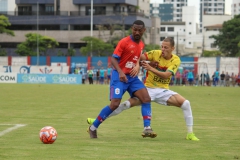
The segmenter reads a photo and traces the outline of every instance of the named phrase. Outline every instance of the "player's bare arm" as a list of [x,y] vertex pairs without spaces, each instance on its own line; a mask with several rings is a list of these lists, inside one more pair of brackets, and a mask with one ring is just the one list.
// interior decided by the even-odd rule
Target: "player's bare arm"
[[127,77],[126,76],[120,68],[118,64],[118,62],[116,58],[112,57],[111,58],[111,62],[113,66],[118,72],[119,73],[119,77],[120,81],[125,82],[127,82]]

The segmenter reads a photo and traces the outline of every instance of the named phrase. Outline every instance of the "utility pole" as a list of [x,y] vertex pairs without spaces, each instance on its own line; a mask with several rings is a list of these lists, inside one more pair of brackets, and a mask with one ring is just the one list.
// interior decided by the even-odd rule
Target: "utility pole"
[[[202,41],[202,54],[201,55],[202,58],[204,54],[204,47],[205,47],[205,44],[204,44],[205,43],[205,40],[204,39],[205,39],[204,33],[202,32],[203,33],[203,41]],[[202,30],[203,31],[203,30]]]
[[38,36],[39,32],[38,34],[39,26],[39,3],[37,0],[37,67],[39,64],[39,38]]
[[[90,34],[92,38],[93,36],[93,0],[91,0],[91,29]],[[90,55],[92,58],[92,40],[91,43],[91,51]]]
[[177,43],[176,50],[176,54],[179,55],[178,50],[178,31],[177,34]]

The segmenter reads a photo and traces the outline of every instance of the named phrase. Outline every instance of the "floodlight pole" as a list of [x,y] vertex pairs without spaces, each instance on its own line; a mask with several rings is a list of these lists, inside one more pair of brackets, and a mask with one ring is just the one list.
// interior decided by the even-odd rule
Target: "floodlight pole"
[[37,0],[37,67],[39,64],[39,39],[38,35],[39,25],[38,27],[39,23],[38,25],[39,21],[38,23],[39,19],[39,3]]
[[[91,26],[90,24],[91,28],[90,34],[92,38],[93,36],[93,0],[91,0]],[[90,55],[92,58],[92,40],[91,43],[91,51]]]

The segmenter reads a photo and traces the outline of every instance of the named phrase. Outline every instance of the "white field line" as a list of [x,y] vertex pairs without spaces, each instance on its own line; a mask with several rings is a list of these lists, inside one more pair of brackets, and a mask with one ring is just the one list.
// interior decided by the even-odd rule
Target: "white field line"
[[21,127],[23,127],[27,125],[25,124],[0,124],[1,125],[15,125],[12,127],[8,128],[5,130],[0,132],[0,137],[6,134],[7,133],[8,133]]

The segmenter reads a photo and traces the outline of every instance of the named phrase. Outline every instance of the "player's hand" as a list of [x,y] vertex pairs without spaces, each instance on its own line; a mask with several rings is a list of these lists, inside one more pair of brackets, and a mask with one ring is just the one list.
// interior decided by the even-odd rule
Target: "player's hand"
[[126,76],[123,72],[119,72],[119,78],[121,82],[127,82],[128,80]]
[[131,71],[130,72],[130,76],[132,77],[136,77],[137,76],[139,72],[139,68],[140,68],[138,64],[137,66],[133,67]]
[[145,61],[142,62],[142,67],[147,70],[150,70],[154,67],[150,66],[150,63]]
[[154,68],[157,68],[159,64],[159,62],[157,61],[150,61],[149,65]]

